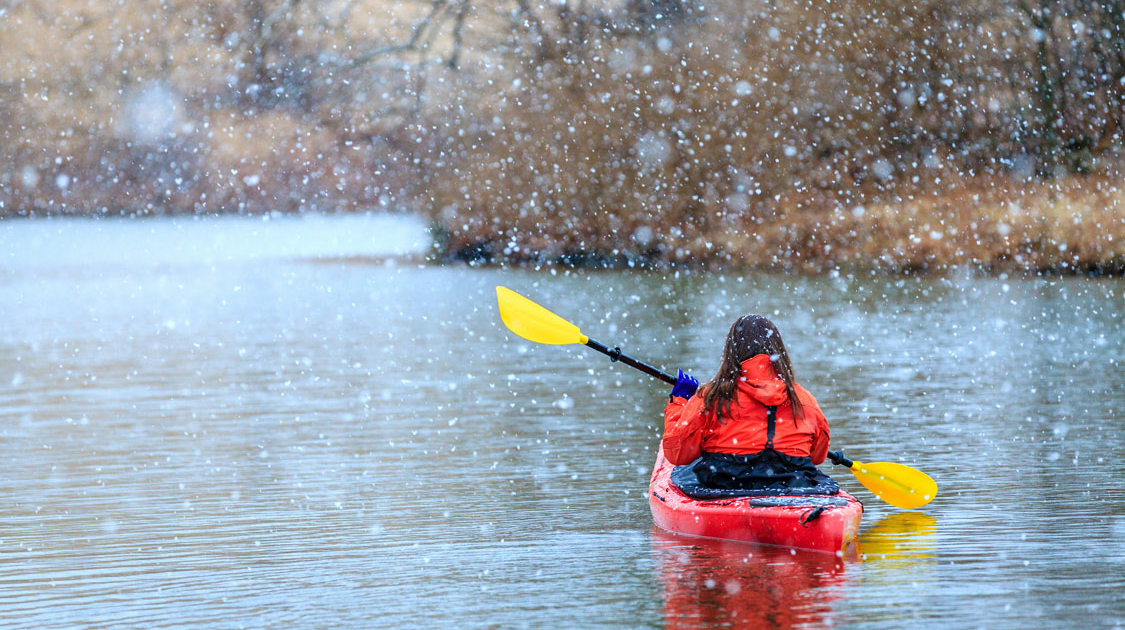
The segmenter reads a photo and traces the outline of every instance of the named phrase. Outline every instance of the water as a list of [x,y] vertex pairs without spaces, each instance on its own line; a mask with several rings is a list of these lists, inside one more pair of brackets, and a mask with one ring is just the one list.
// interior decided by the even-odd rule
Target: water
[[[921,621],[936,627],[1048,628],[1081,619],[1084,626],[1118,628],[1125,609],[1125,463],[1125,283],[1119,280],[838,277],[494,270],[430,267],[402,257],[425,247],[422,227],[402,218],[0,222],[0,591],[0,627],[432,627],[901,627]],[[667,387],[582,348],[537,346],[511,337],[497,321],[493,290],[509,285],[579,323],[587,334],[659,365],[710,376],[728,323],[747,310],[770,315],[786,337],[799,379],[817,396],[832,424],[834,446],[863,461],[892,460],[918,467],[938,479],[940,496],[922,512],[904,513],[880,503],[843,472],[835,475],[866,504],[859,558],[679,538],[653,529],[645,495]]]

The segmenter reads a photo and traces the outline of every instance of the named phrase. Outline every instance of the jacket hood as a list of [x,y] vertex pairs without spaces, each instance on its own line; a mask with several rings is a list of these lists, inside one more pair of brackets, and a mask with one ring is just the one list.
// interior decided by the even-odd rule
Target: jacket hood
[[749,396],[766,406],[779,406],[788,401],[788,395],[785,383],[779,376],[768,355],[760,354],[741,363],[742,375],[736,389],[741,393]]

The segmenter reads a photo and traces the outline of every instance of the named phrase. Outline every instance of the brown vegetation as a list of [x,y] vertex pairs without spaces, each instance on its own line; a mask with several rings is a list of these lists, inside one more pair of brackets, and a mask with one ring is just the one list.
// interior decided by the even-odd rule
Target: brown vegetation
[[[672,0],[682,11],[652,28],[638,28],[635,13],[589,10],[580,18],[560,13],[513,47],[511,67],[489,99],[474,101],[436,155],[449,165],[427,184],[448,253],[466,259],[627,264],[673,262],[829,267],[839,264],[866,264],[902,269],[930,269],[954,265],[1045,270],[1120,270],[1125,221],[1116,186],[1125,64],[1118,53],[1125,37],[1107,6],[1044,2],[1032,10],[1019,3],[801,3],[782,5],[711,1],[701,15]],[[1091,23],[1112,46],[1092,41],[1073,21],[1080,15]],[[1047,16],[1052,30],[1042,34],[1028,17]]]
[[811,266],[866,265],[913,270],[959,266],[1056,271],[1121,271],[1125,264],[1125,216],[1119,188],[1125,92],[1125,0],[866,2],[747,3],[735,0],[613,0],[535,4],[522,0],[339,0],[94,3],[67,1],[0,4],[0,42],[8,54],[0,66],[0,216],[67,213],[132,214],[348,210],[385,206],[428,214],[445,258],[538,263],[781,265]]
[[440,77],[440,61],[450,48],[436,45],[429,35],[454,17],[430,11],[431,2],[388,3],[381,0],[328,3],[294,0],[142,1],[123,3],[34,0],[0,4],[0,40],[5,54],[0,69],[0,215],[57,214],[149,214],[364,209],[402,195],[414,169],[407,152],[395,147],[411,144],[403,126],[418,115],[422,77]]

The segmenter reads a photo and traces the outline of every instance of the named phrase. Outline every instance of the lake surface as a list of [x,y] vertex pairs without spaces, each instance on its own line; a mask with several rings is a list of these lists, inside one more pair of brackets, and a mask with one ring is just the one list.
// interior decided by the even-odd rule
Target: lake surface
[[[1004,628],[1122,627],[1125,605],[1125,284],[1117,279],[1033,279],[505,270],[423,266],[403,258],[426,247],[423,227],[403,217],[0,222],[0,607],[0,626],[29,628],[515,627],[697,628],[710,627]],[[858,558],[680,538],[654,529],[645,495],[668,387],[583,348],[537,346],[512,337],[498,321],[493,290],[497,283],[514,288],[579,324],[588,335],[663,367],[711,377],[730,321],[748,311],[771,316],[784,334],[800,381],[817,396],[832,425],[833,444],[856,459],[897,461],[920,468],[939,481],[939,497],[920,512],[901,512],[880,502],[839,469],[833,474],[866,504]]]

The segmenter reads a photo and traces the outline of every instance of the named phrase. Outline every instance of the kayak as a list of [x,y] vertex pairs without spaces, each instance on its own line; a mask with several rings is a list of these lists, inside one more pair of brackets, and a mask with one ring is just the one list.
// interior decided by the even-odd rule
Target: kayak
[[662,448],[658,454],[649,487],[649,500],[654,522],[661,528],[677,534],[837,553],[841,551],[857,534],[863,509],[859,500],[841,489],[837,494],[742,496],[701,499],[688,496],[671,480],[675,466],[666,460]]

